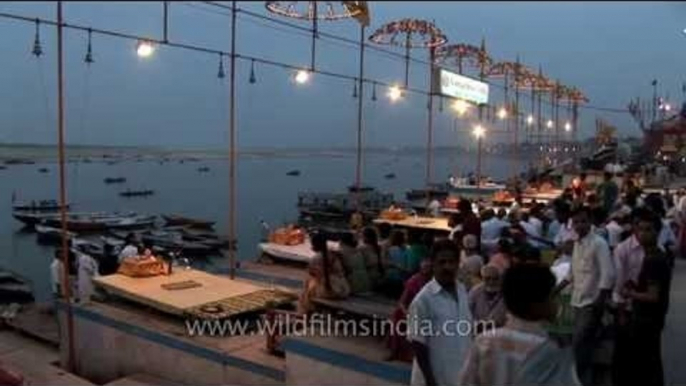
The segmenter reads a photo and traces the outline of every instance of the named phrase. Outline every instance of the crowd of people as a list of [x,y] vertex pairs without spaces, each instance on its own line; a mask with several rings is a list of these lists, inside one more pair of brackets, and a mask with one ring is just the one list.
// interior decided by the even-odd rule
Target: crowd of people
[[[314,309],[312,299],[318,297],[342,299],[356,293],[377,292],[399,301],[391,318],[393,322],[431,320],[434,327],[451,320],[492,323],[493,330],[477,329],[466,336],[422,335],[409,328],[407,337],[394,333],[388,337],[389,359],[413,360],[412,384],[441,385],[575,384],[588,386],[598,384],[603,376],[610,376],[614,384],[621,385],[631,381],[643,384],[664,384],[661,355],[661,337],[669,304],[669,293],[675,257],[682,255],[686,212],[686,191],[644,194],[632,180],[626,179],[620,189],[611,172],[606,172],[603,180],[592,189],[583,173],[556,199],[546,204],[533,202],[526,209],[520,196],[510,208],[480,208],[476,212],[468,199],[460,200],[457,213],[449,218],[450,231],[447,235],[414,229],[395,229],[384,223],[343,235],[338,252],[329,251],[326,235],[317,234],[312,237],[313,248],[317,255],[310,265],[309,275],[299,302],[299,311],[306,314]],[[573,311],[568,342],[550,334],[548,327],[557,322],[560,306]],[[610,372],[600,374],[593,358],[598,349],[609,340],[614,348]]]

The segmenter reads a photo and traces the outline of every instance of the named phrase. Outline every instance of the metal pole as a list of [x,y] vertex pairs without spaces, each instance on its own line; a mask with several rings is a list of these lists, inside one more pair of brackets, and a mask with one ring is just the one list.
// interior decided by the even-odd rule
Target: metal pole
[[359,213],[361,210],[361,195],[360,190],[362,182],[362,163],[363,141],[362,137],[363,127],[363,94],[364,86],[363,82],[364,72],[364,46],[365,26],[361,24],[360,27],[360,55],[359,70],[358,85],[359,93],[358,97],[357,126],[357,153],[356,176],[356,185],[357,189],[356,196],[356,208]]
[[236,1],[232,1],[231,38],[230,77],[230,121],[229,128],[230,132],[229,189],[230,200],[229,205],[229,225],[228,225],[230,245],[229,254],[230,274],[230,278],[234,280],[235,274],[235,265],[237,249],[236,230],[236,128],[236,123],[235,114],[236,106],[235,99],[236,47]]
[[653,97],[652,122],[650,123],[654,123],[656,119],[657,109],[657,99],[658,101],[657,92],[657,80],[654,80],[652,84],[653,88]]
[[405,49],[405,78],[404,85],[405,89],[407,89],[409,84],[409,69],[411,42],[411,36],[409,32],[408,32],[406,36]]
[[62,258],[64,270],[63,269],[62,292],[66,307],[68,356],[66,367],[69,371],[74,371],[75,359],[74,336],[74,326],[70,277],[70,268],[66,205],[67,200],[66,181],[65,150],[65,131],[64,68],[63,45],[63,14],[62,1],[57,1],[57,56],[58,102],[58,147],[59,169],[59,191],[61,231]]
[[164,1],[163,4],[163,42],[166,43],[168,42],[168,1]]
[[477,187],[477,197],[481,199],[481,184],[482,150],[482,139],[483,135],[479,135],[477,139],[478,139],[478,144],[477,142],[478,147],[477,152],[477,179],[476,183]]
[[312,36],[311,49],[311,71],[315,71],[315,65],[316,43],[318,24],[317,1],[313,1],[311,4],[313,8],[313,16],[312,14],[313,20]]
[[429,77],[429,91],[428,112],[427,145],[427,158],[426,181],[427,206],[430,200],[430,194],[429,190],[432,180],[433,158],[433,100],[434,85],[433,84],[434,67],[435,51],[435,47],[430,47],[430,54]]
[[520,166],[519,163],[519,153],[518,144],[519,140],[518,135],[520,119],[519,110],[519,71],[520,65],[518,56],[515,71],[515,91],[514,114],[515,118],[514,133],[514,150],[515,178],[516,180],[518,175]]

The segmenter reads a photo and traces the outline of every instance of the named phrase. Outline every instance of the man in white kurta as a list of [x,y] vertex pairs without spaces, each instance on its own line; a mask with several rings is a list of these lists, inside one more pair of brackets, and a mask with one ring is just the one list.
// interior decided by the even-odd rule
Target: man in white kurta
[[464,286],[456,278],[459,262],[459,250],[456,244],[448,240],[441,240],[435,244],[431,257],[434,265],[434,278],[424,286],[410,305],[408,315],[408,339],[412,344],[415,351],[415,357],[412,370],[411,385],[457,385],[461,364],[466,356],[471,344],[471,333],[472,317],[469,309],[467,293]]

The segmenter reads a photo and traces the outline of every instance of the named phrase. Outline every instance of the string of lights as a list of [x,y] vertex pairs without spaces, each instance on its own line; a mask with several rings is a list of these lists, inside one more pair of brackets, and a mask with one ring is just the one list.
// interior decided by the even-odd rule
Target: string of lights
[[[96,34],[130,40],[138,41],[138,52],[140,56],[151,56],[154,50],[153,46],[165,46],[225,57],[230,57],[231,53],[223,50],[205,47],[196,44],[180,43],[167,40],[106,29],[90,27],[73,23],[63,22],[62,27],[69,29],[82,31],[91,34]],[[283,62],[235,52],[236,59],[251,61],[251,70],[250,83],[254,83],[254,64],[258,63],[284,69],[297,71],[294,78],[298,84],[308,82],[310,73],[346,80],[358,81],[357,77],[337,72],[318,69],[307,69],[307,80],[303,74],[305,68],[301,65],[296,65]],[[403,87],[401,91],[395,83],[365,77],[362,81],[375,86],[389,87],[388,97],[392,100],[400,99],[405,92],[427,96],[433,93],[426,90],[410,87]],[[46,25],[57,27],[57,22],[49,19],[33,17],[4,12],[0,12],[0,18]],[[304,31],[311,31],[310,29],[287,22],[262,15],[237,7],[236,12],[274,22],[286,26]],[[584,109],[616,113],[629,113],[629,109],[605,107],[586,104],[578,107]],[[320,36],[344,42],[348,45],[354,45],[359,48],[361,43],[336,35],[323,32],[317,32]],[[362,43],[367,48],[392,56],[396,59],[406,60],[404,55],[365,43]],[[39,55],[43,52],[38,42],[34,42],[34,55]],[[505,89],[502,85],[496,83],[485,81],[491,88]],[[227,9],[232,7],[212,2],[203,2],[203,3]],[[411,58],[412,61],[429,66],[431,63],[415,58]],[[542,102],[549,106],[553,105],[553,101],[546,100]],[[376,94],[375,89],[371,99],[376,101]],[[514,115],[524,116],[523,111]],[[221,59],[220,67],[224,65]],[[35,38],[40,39],[37,33]],[[485,105],[491,107],[495,105]]]

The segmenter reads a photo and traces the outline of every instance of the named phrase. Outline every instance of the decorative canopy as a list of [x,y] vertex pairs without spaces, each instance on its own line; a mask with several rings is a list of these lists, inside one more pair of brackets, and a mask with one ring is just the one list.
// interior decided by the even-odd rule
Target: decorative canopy
[[325,2],[321,1],[317,2],[311,1],[266,1],[266,7],[268,11],[282,16],[299,19],[310,20],[316,19],[323,20],[335,20],[349,18],[357,18],[366,12],[366,2],[362,1],[355,1]]
[[518,75],[520,78],[529,74],[531,71],[521,64],[516,62],[505,61],[501,62],[495,63],[488,67],[485,76],[493,78],[500,78],[512,75]]
[[373,33],[368,39],[375,43],[385,45],[391,45],[409,48],[432,48],[441,46],[447,42],[447,38],[445,34],[431,22],[417,19],[401,19],[403,20],[393,21],[382,26]]
[[453,63],[459,67],[463,64],[466,64],[471,67],[476,68],[483,66],[487,68],[491,65],[492,61],[486,50],[476,46],[468,44],[458,43],[460,44],[454,44],[442,46],[436,49],[436,56],[435,60],[436,64],[444,64],[451,65]]
[[555,82],[552,81],[544,76],[539,72],[537,75],[534,71],[527,70],[522,73],[519,78],[514,85],[521,90],[544,91],[549,91],[555,89]]

